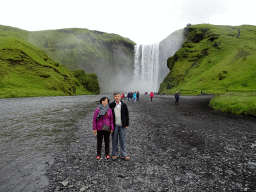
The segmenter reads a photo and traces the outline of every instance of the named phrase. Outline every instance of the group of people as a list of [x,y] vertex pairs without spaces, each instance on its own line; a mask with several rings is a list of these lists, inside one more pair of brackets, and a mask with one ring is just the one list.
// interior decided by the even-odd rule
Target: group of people
[[139,101],[139,93],[140,95],[139,91],[136,92],[135,90],[135,92],[121,93],[121,100],[124,99],[125,101],[125,98],[128,98],[128,101],[130,101],[134,100],[134,102]]
[[[125,160],[131,160],[127,153],[125,135],[126,137],[126,131],[129,127],[129,114],[127,106],[122,100],[123,99],[128,98],[128,100],[134,99],[135,103],[137,98],[139,100],[139,92],[120,94],[118,91],[113,94],[114,102],[109,103],[110,100],[106,97],[102,97],[100,100],[100,106],[96,108],[93,118],[93,125],[92,127],[94,136],[97,136],[97,155],[96,160],[102,160],[101,153],[103,137],[105,144],[105,156],[106,160],[110,160],[110,133],[112,133],[112,160],[116,160],[118,155],[118,143],[119,141],[121,152],[121,157]],[[175,104],[179,105],[178,104],[179,98],[179,91],[175,95],[175,100],[176,98]],[[150,94],[151,102],[155,94],[152,91]],[[103,130],[103,127],[107,127],[111,130],[109,131]]]
[[[121,101],[121,95],[118,91],[113,94],[114,100],[115,101],[109,104],[109,99],[106,97],[102,97],[100,100],[100,106],[95,110],[93,118],[93,133],[97,138],[97,155],[96,160],[102,160],[101,153],[103,136],[105,143],[105,156],[106,160],[110,160],[109,141],[110,137],[110,133],[112,133],[112,160],[116,160],[118,155],[118,139],[120,145],[121,151],[121,155],[124,160],[131,160],[127,153],[126,148],[126,142],[125,140],[126,130],[129,126],[129,115],[127,105]],[[102,130],[104,125],[109,127],[111,131],[106,131]]]

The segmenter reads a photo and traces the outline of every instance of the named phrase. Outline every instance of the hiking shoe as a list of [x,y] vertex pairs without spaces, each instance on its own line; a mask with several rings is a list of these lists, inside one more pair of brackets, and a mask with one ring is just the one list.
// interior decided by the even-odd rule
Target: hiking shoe
[[112,160],[117,160],[117,156],[112,156]]
[[101,160],[101,156],[97,156],[96,160],[100,161]]

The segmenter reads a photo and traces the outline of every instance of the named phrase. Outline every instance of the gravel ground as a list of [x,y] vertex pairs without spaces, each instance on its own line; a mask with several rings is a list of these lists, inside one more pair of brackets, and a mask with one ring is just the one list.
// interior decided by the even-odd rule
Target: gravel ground
[[256,118],[252,116],[238,116],[213,110],[208,106],[212,95],[202,96],[181,96],[179,106],[174,106],[174,96],[156,96],[151,103],[148,97],[141,95],[140,102],[126,101],[130,114],[130,123],[126,137],[127,141],[126,145],[131,161],[125,161],[119,158],[115,161],[107,162],[104,158],[101,162],[96,162],[96,138],[92,132],[92,119],[95,108],[84,117],[77,122],[76,142],[70,143],[55,158],[53,164],[49,164],[47,176],[50,181],[47,191],[170,191],[187,191],[191,192],[198,191],[256,191]]

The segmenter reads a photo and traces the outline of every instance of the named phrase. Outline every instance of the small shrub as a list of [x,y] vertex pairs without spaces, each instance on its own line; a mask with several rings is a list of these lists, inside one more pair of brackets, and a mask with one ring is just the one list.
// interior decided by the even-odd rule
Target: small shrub
[[222,80],[226,78],[226,76],[225,76],[221,73],[220,72],[218,76],[220,81],[221,80]]

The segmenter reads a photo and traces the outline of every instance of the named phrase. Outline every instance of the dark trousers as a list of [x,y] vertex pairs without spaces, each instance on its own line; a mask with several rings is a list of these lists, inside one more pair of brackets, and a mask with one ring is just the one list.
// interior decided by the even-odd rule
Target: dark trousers
[[176,99],[175,104],[177,103],[178,106],[178,103],[179,99]]
[[105,155],[109,155],[109,143],[110,133],[106,131],[101,131],[97,130],[97,156],[101,156],[102,142],[104,136],[105,148]]
[[151,102],[152,100],[153,96],[152,98],[151,96]]

